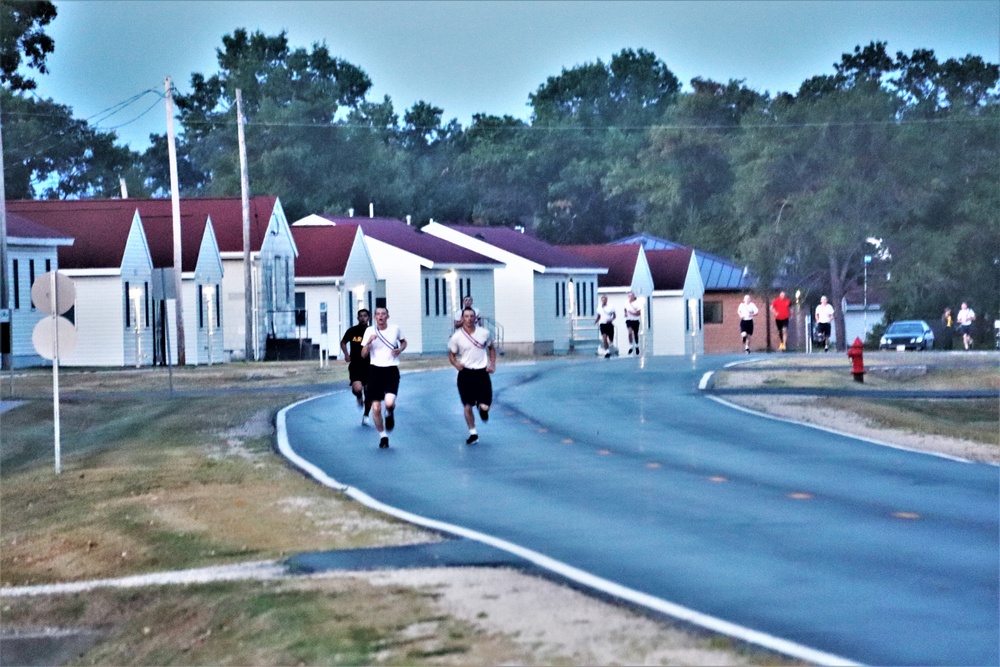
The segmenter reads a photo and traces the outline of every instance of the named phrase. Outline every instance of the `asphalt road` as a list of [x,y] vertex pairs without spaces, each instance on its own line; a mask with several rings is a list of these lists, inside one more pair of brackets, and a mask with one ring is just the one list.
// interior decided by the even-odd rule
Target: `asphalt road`
[[390,450],[378,450],[375,429],[363,427],[352,394],[341,392],[291,406],[279,418],[279,441],[291,459],[328,483],[346,485],[354,496],[378,508],[503,547],[583,584],[669,614],[815,662],[851,661],[885,665],[995,665],[1000,663],[1000,468],[905,451],[730,409],[704,397],[697,387],[700,377],[733,358],[710,356],[693,361],[686,358],[559,360],[519,366],[502,364],[494,377],[495,401],[490,423],[480,426],[480,443],[468,447],[452,370],[403,374]]

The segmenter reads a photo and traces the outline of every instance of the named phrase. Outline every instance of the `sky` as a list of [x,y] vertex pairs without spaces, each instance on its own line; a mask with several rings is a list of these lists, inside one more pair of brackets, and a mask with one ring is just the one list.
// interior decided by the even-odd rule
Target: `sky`
[[[74,115],[105,131],[117,131],[120,141],[141,152],[149,145],[148,135],[167,131],[163,97],[143,91],[163,91],[165,78],[170,76],[176,89],[186,94],[193,72],[210,76],[218,71],[216,52],[225,36],[240,27],[274,36],[284,30],[293,49],[324,41],[332,54],[363,69],[374,83],[368,99],[376,102],[389,95],[399,116],[419,100],[443,108],[445,123],[454,118],[466,127],[475,112],[529,119],[529,95],[562,70],[599,60],[606,62],[624,48],[651,50],[689,89],[694,76],[725,82],[736,79],[761,92],[796,92],[804,79],[831,72],[843,53],[875,41],[885,41],[891,54],[929,47],[940,60],[974,54],[992,63],[1000,62],[1000,0],[818,0],[668,1],[446,0],[373,1],[55,0],[58,17],[46,29],[57,49],[48,57],[49,74],[35,74],[39,95],[72,107]],[[104,112],[137,97],[111,116]]]

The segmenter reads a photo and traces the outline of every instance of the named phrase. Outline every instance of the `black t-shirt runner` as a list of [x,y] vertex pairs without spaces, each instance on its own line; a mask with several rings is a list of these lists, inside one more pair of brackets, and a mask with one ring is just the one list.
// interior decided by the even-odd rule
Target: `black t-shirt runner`
[[369,359],[362,357],[362,344],[363,336],[368,327],[367,325],[358,324],[349,328],[345,333],[341,341],[342,344],[349,344],[348,348],[351,359],[351,364],[359,363],[367,365],[369,363]]

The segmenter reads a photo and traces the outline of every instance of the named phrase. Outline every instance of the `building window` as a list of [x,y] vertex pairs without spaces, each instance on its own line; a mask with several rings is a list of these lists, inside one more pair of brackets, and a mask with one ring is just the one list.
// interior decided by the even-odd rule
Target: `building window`
[[131,329],[132,326],[131,313],[130,285],[128,281],[124,281],[125,322],[126,329]]
[[425,277],[425,316],[430,316],[430,279]]
[[560,312],[560,286],[557,281],[555,284],[555,316],[558,317]]
[[198,328],[204,328],[204,299],[203,286],[199,283],[197,286],[198,314]]
[[222,326],[221,321],[221,284],[216,284],[214,289],[215,303],[215,315],[216,325],[219,329]]
[[12,281],[13,285],[14,307],[16,309],[20,309],[20,291],[19,268],[19,261],[13,258],[12,263],[13,279]]
[[150,323],[150,296],[149,283],[145,281],[143,285],[144,309],[144,315],[145,327],[149,329]]
[[705,324],[719,324],[723,323],[723,303],[720,301],[705,301],[703,304],[703,319]]
[[590,304],[589,315],[594,316],[596,312],[595,299],[595,283],[591,281],[590,286]]
[[[34,286],[35,278],[35,260],[31,259],[29,261],[29,290]],[[32,299],[31,308],[33,310],[37,309]]]

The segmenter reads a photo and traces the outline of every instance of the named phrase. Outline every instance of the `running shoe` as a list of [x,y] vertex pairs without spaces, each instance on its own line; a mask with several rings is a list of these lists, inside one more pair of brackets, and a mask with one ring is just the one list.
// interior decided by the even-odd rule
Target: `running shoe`
[[611,353],[609,352],[608,351],[605,355],[605,358],[609,358],[611,357]]
[[487,422],[489,419],[489,414],[488,410],[484,410],[483,408],[479,408],[479,415],[481,419],[483,422]]
[[364,415],[362,418],[361,423],[362,426],[368,426],[370,422],[369,419],[368,415]]
[[635,354],[638,356],[640,354],[640,350],[638,346],[635,349]]
[[476,434],[470,434],[468,438],[466,440],[466,444],[469,445],[473,444],[478,441],[478,435]]
[[392,431],[394,428],[394,411],[388,411],[385,421],[385,427],[387,431]]
[[389,441],[388,437],[382,437],[380,440],[379,444],[379,448],[388,448],[389,446]]

